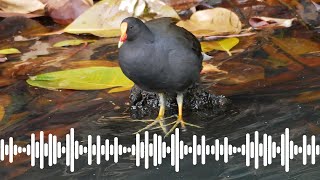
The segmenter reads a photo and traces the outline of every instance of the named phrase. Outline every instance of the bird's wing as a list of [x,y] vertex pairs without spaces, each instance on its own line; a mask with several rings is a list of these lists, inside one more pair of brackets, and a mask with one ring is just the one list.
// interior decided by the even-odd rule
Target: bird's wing
[[196,37],[190,32],[183,28],[176,25],[176,21],[174,19],[165,17],[166,18],[161,18],[153,20],[146,22],[146,24],[151,31],[160,36],[162,36],[159,38],[170,38],[169,42],[176,42],[172,44],[174,45],[172,48],[178,47],[176,45],[182,46],[183,47],[189,49],[194,52],[197,57],[199,57],[199,60],[202,62],[203,57],[201,51],[201,47],[200,43]]

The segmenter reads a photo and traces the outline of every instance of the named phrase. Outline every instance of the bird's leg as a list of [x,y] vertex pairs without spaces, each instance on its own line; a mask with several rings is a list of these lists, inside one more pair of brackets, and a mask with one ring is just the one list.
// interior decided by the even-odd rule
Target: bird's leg
[[177,124],[181,124],[181,127],[185,130],[186,125],[193,126],[193,127],[202,128],[199,126],[188,123],[183,120],[183,95],[182,93],[178,93],[177,96],[176,101],[177,99],[178,109],[178,117],[176,121],[170,124],[174,124],[173,126],[166,135],[167,137],[171,132],[175,131],[173,130],[179,125]]
[[159,123],[161,128],[164,132],[165,133],[167,133],[166,127],[163,124],[164,117],[165,111],[165,102],[166,104],[165,95],[163,93],[159,93],[159,100],[160,108],[158,116],[155,120],[148,120],[150,121],[154,121],[145,127],[139,130],[137,133],[139,133],[143,131],[148,129],[158,123]]
[[160,108],[158,116],[158,117],[155,119],[159,122],[160,126],[164,132],[165,134],[167,131],[164,125],[163,124],[164,116],[165,112],[166,102],[165,95],[163,93],[159,93],[159,100]]

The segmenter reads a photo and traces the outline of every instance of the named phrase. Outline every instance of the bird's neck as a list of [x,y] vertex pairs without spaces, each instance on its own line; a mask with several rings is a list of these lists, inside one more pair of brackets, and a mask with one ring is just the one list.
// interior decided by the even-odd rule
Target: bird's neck
[[153,43],[154,41],[154,36],[152,32],[150,31],[148,27],[144,27],[147,29],[144,30],[142,35],[140,36],[139,36],[138,40],[149,44],[149,43]]

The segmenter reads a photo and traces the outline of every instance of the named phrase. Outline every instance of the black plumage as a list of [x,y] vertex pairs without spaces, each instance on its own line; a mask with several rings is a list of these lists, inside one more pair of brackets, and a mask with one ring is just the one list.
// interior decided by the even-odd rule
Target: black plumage
[[162,18],[146,22],[145,25],[141,20],[131,17],[124,19],[123,22],[128,22],[127,36],[127,40],[121,47],[119,51],[119,58],[120,66],[126,76],[134,82],[138,86],[147,91],[162,93],[169,92],[182,92],[199,79],[199,75],[202,68],[202,56],[200,43],[194,35],[183,28],[175,25],[171,20],[171,18]]
[[[187,125],[198,127],[184,121],[182,116],[183,98],[183,92],[190,86],[199,80],[203,57],[200,43],[194,35],[183,28],[175,25],[170,18],[161,18],[144,23],[136,18],[130,17],[123,20],[121,24],[121,35],[119,43],[119,60],[120,66],[125,75],[141,88],[147,91],[156,92],[159,94],[160,106],[159,114],[155,121],[139,131],[145,130],[158,123],[164,132],[169,135],[180,123],[183,129]],[[178,117],[176,122],[168,132],[163,123],[165,111],[165,93],[177,93],[178,112]]]

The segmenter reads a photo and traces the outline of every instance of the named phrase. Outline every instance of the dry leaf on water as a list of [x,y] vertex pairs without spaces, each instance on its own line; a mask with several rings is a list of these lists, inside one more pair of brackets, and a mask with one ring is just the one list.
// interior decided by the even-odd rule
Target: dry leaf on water
[[297,20],[296,18],[288,19],[271,18],[269,17],[251,17],[249,20],[250,25],[255,29],[273,28],[287,28],[292,26],[293,21]]
[[71,23],[73,21],[93,5],[93,0],[47,0],[47,12],[50,17],[57,23],[66,25]]
[[308,92],[304,92],[300,94],[296,97],[291,100],[291,101],[295,102],[304,103],[308,103],[312,102],[317,101],[320,99],[320,91],[306,91]]
[[209,9],[195,12],[190,18],[190,20],[182,21],[178,22],[177,25],[182,27],[188,30],[198,37],[205,36],[221,35],[236,34],[240,33],[241,29],[241,23],[239,18],[236,14],[229,10],[224,8],[215,8],[213,9]]
[[3,119],[5,114],[5,110],[4,106],[0,105],[0,121],[2,121],[2,119]]
[[311,1],[314,5],[315,6],[317,11],[319,12],[320,10],[320,4],[316,3],[318,2]]
[[274,43],[280,47],[281,49],[290,54],[294,56],[296,56],[312,52],[315,52],[320,51],[320,44],[316,42],[307,39],[301,38],[272,38],[273,43]]
[[72,46],[76,46],[82,44],[90,43],[91,42],[95,42],[95,40],[87,40],[76,39],[72,40],[66,40],[58,42],[53,45],[53,47],[61,47]]
[[40,12],[44,13],[44,11],[45,5],[41,2],[38,0],[0,0],[0,9],[5,12],[18,13],[26,14],[37,11],[39,14]]
[[106,37],[114,37],[120,35],[119,25],[123,19],[132,15],[128,12],[119,10],[119,6],[122,1],[110,0],[104,0],[97,3],[88,10],[78,17],[77,19],[64,29],[64,32],[78,34],[85,33],[89,33],[97,36]]
[[228,72],[223,70],[221,70],[216,66],[211,64],[205,63],[202,64],[203,66],[201,73],[202,74],[210,73],[214,72],[219,73],[228,74]]
[[[129,8],[130,12],[128,12],[128,7],[126,6],[132,7],[132,3],[126,4],[122,4],[128,1],[112,0],[104,0],[97,3],[77,18],[77,19],[64,29],[64,32],[78,34],[87,33],[102,37],[115,37],[120,35],[120,31],[119,27],[122,20],[129,16],[133,16],[135,12],[131,10],[132,8]],[[166,16],[171,16],[178,17],[177,13],[170,7],[166,5],[162,2],[158,0],[155,1],[150,1],[150,5],[148,3],[149,1],[143,1],[147,3],[146,8],[149,12],[154,12],[159,15]],[[140,8],[145,6],[138,4],[140,6],[135,6],[135,8],[139,8],[138,13],[144,12]],[[140,3],[138,1],[134,1],[135,3]]]
[[23,17],[10,17],[5,19],[0,22],[0,27],[1,31],[0,35],[0,39],[12,38],[14,36],[20,35],[28,37],[36,34],[49,32],[49,30],[45,27],[36,21],[34,20]]

